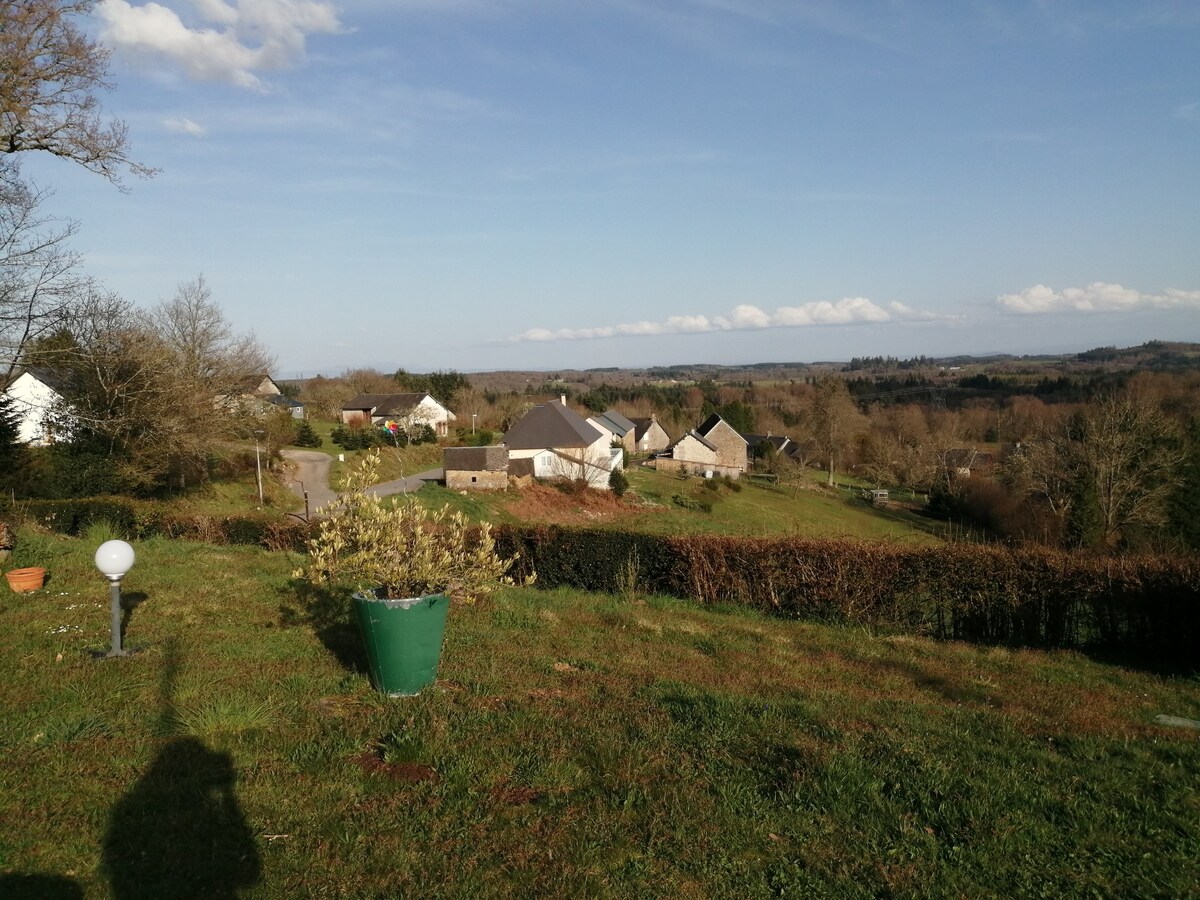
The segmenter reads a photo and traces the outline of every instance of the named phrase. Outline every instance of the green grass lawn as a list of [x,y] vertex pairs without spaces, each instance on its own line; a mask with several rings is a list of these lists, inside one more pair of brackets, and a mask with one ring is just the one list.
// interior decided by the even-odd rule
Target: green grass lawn
[[126,580],[127,644],[145,649],[128,659],[93,659],[108,646],[107,588],[90,562],[99,534],[80,541],[23,534],[13,564],[46,564],[52,580],[31,595],[0,594],[0,897],[47,896],[74,883],[89,896],[197,896],[318,897],[1195,896],[1200,834],[1200,743],[1196,732],[1155,725],[1156,713],[1200,719],[1200,682],[1118,669],[1069,653],[1036,653],[868,634],[653,598],[511,589],[478,606],[452,608],[439,681],[418,699],[387,700],[372,691],[361,668],[361,646],[344,615],[298,596],[288,577],[296,559],[257,550],[153,540],[137,544],[138,561]]
[[[792,535],[802,537],[856,537],[868,540],[907,540],[924,543],[940,533],[942,524],[922,517],[902,506],[874,507],[853,492],[826,489],[811,483],[800,486],[780,486],[742,478],[740,492],[723,485],[713,490],[700,478],[683,479],[647,468],[633,467],[627,472],[633,491],[656,506],[636,520],[636,529],[660,533],[714,533],[748,535]],[[680,495],[714,504],[710,513],[680,508],[673,498]]]
[[[874,507],[853,491],[827,489],[820,486],[786,487],[742,479],[739,491],[723,484],[715,489],[699,476],[685,479],[641,467],[628,470],[630,488],[620,508],[601,508],[592,520],[569,516],[574,506],[587,507],[564,493],[558,502],[566,524],[580,524],[662,534],[688,534],[705,533],[750,536],[855,537],[863,539],[931,543],[941,539],[947,524],[920,516],[904,505]],[[448,504],[476,521],[486,520],[498,524],[522,524],[536,521],[521,515],[523,491],[457,493],[435,485],[426,485],[416,496],[429,507]],[[676,499],[711,504],[711,511],[681,506]],[[544,513],[554,521],[554,509]]]

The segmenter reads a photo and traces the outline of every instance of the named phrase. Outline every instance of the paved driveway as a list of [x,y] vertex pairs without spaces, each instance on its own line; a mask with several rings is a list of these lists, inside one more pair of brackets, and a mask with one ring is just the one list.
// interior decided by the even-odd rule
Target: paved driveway
[[293,478],[289,483],[289,488],[300,499],[299,510],[303,509],[304,490],[308,492],[310,512],[335,500],[336,494],[329,487],[329,475],[332,458],[327,454],[315,450],[283,449],[280,454],[294,466]]
[[[305,489],[308,493],[310,513],[333,501],[337,495],[329,486],[329,475],[332,458],[327,454],[314,450],[284,449],[280,454],[296,468],[289,484],[290,489],[302,501]],[[397,480],[382,483],[369,489],[369,493],[379,496],[417,492],[427,481],[444,481],[444,469],[436,468]],[[304,507],[301,501],[298,511]]]

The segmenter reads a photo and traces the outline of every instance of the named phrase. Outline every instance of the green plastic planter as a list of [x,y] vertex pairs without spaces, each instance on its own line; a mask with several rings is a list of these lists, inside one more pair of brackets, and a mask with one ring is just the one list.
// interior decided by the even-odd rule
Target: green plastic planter
[[371,678],[378,690],[392,697],[414,696],[435,680],[450,601],[446,595],[431,595],[418,598],[398,599],[379,598],[374,593],[364,592],[352,595],[355,610],[366,646]]

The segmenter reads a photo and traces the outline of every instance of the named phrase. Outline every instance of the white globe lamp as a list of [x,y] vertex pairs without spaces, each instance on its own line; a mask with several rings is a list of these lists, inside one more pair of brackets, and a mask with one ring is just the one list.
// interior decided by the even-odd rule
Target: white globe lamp
[[112,646],[107,656],[116,657],[127,655],[121,644],[122,612],[120,585],[121,580],[133,566],[135,559],[134,549],[126,542],[121,540],[108,540],[97,549],[94,559],[97,568],[110,582],[111,620]]

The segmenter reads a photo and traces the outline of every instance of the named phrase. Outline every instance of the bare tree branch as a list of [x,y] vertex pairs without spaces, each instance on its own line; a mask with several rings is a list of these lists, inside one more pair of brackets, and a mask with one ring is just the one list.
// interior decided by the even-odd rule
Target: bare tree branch
[[72,19],[90,13],[96,0],[0,0],[0,153],[43,151],[79,164],[125,190],[120,176],[125,170],[139,177],[151,177],[156,171],[129,158],[128,128],[122,121],[102,121],[96,92],[112,88],[108,78],[109,50],[84,36]]
[[41,213],[40,207],[49,192],[37,189],[20,179],[15,166],[0,159],[0,384],[6,383],[32,343],[62,326],[72,308],[89,288],[89,279],[80,272],[80,256],[66,245],[77,229],[76,223],[57,221]]

